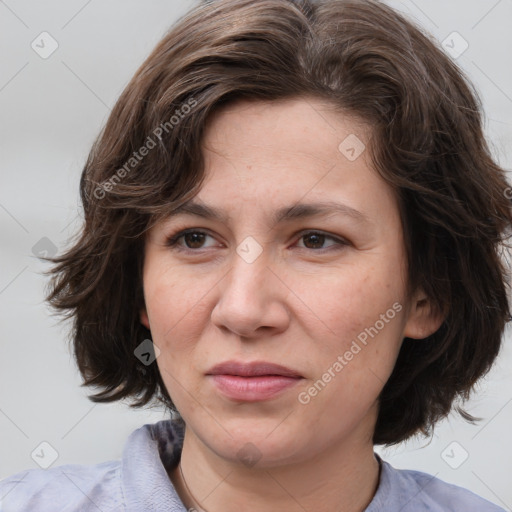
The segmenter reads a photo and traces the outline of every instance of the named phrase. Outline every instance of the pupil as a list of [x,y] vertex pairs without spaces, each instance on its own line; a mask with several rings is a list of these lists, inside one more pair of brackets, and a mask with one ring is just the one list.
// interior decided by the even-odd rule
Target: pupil
[[200,247],[204,241],[204,236],[206,235],[199,233],[186,233],[185,237],[187,244],[190,248],[200,248]]
[[[313,234],[311,234],[306,236],[306,240],[313,240],[312,246],[313,244],[315,247],[320,246],[320,248],[323,244],[325,237],[325,235]],[[308,247],[308,243],[305,243],[306,247],[310,248],[312,247]]]

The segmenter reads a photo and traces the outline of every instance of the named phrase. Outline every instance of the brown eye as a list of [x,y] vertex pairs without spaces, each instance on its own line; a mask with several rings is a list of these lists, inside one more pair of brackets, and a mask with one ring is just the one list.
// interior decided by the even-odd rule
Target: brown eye
[[214,241],[213,237],[208,233],[198,230],[185,230],[179,232],[175,235],[168,238],[166,242],[166,246],[179,250],[190,251],[212,247],[213,244],[207,245],[207,239],[209,238]]
[[323,250],[340,249],[350,244],[345,240],[325,234],[321,232],[311,231],[307,232],[304,232],[299,239],[299,249],[319,250],[317,251]]
[[322,248],[326,238],[326,236],[321,234],[316,233],[312,233],[303,236],[304,241],[304,245],[309,249]]
[[201,248],[201,247],[204,242],[205,236],[207,236],[203,233],[199,232],[189,232],[191,233],[186,233],[183,237],[185,244],[188,248],[196,249]]

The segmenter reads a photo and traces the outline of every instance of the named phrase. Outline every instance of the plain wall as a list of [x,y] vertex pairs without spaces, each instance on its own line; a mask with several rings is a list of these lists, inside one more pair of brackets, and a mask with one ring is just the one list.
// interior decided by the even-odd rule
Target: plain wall
[[[40,274],[48,267],[37,259],[33,252],[61,250],[80,225],[78,186],[80,173],[91,144],[108,117],[109,111],[129,79],[170,25],[193,5],[193,1],[145,0],[113,0],[106,2],[77,0],[36,2],[35,0],[0,2],[0,23],[2,64],[0,78],[0,316],[0,478],[36,465],[30,454],[43,441],[49,442],[59,454],[54,466],[69,463],[88,464],[119,458],[128,433],[140,425],[164,418],[163,409],[133,410],[124,404],[95,405],[87,399],[68,347],[68,325],[57,323],[43,302],[45,278]],[[512,443],[510,434],[512,421],[512,348],[509,335],[495,367],[478,388],[478,393],[467,405],[468,411],[484,419],[476,426],[469,425],[454,414],[440,424],[431,440],[416,440],[379,453],[396,467],[418,469],[467,488],[512,511]],[[468,49],[456,59],[480,91],[486,115],[486,130],[496,158],[506,169],[512,166],[512,30],[512,1],[475,1],[409,0],[389,3],[410,15],[442,42],[455,31],[468,43]],[[43,60],[30,45],[45,30],[58,42],[58,50]],[[452,46],[464,44],[461,38],[451,35]],[[46,51],[52,42],[46,38]]]

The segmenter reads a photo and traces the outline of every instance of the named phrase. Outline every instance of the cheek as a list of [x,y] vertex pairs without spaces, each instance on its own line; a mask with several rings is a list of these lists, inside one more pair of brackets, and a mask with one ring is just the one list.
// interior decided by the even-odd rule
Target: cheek
[[144,291],[146,307],[150,323],[152,339],[161,352],[156,361],[165,386],[178,409],[194,406],[193,401],[186,397],[191,393],[197,396],[198,390],[194,389],[195,383],[190,380],[190,369],[193,365],[194,348],[205,327],[205,319],[209,318],[205,306],[205,301],[208,297],[208,290],[212,288],[214,283],[208,283],[207,279],[203,280],[189,276],[177,269],[170,270],[167,265],[158,267],[154,266],[147,269],[144,275]]
[[191,375],[191,370],[194,366],[194,348],[204,329],[204,321],[203,316],[205,312],[200,285],[190,286],[188,280],[181,280],[176,272],[167,272],[164,274],[154,275],[146,281],[145,294],[153,342],[160,348],[160,354],[156,361],[165,386],[175,405],[181,412],[193,411],[196,406],[195,400],[190,400],[190,396],[199,396],[200,390]]
[[332,411],[332,419],[340,420],[339,413],[343,416],[351,409],[356,418],[373,404],[392,371],[401,345],[404,324],[403,289],[401,276],[397,269],[399,265],[395,264],[388,267],[369,265],[365,268],[360,267],[340,270],[329,277],[304,283],[298,288],[297,293],[315,314],[304,310],[305,315],[299,316],[303,331],[307,332],[311,345],[303,347],[311,356],[309,387],[305,390],[304,401],[311,400],[319,410],[326,408]]
[[172,268],[168,265],[152,266],[148,265],[149,269],[144,273],[144,291],[146,307],[150,321],[152,335],[162,344],[176,343],[179,349],[179,345],[186,344],[187,339],[193,336],[194,331],[201,328],[206,314],[205,306],[208,301],[208,293],[213,291],[215,284],[215,280],[207,276],[197,277],[190,272],[185,272],[179,268]]
[[[361,269],[354,266],[350,268],[338,269],[324,276],[319,275],[306,279],[299,279],[293,284],[294,293],[301,301],[302,312],[296,311],[295,315],[309,331],[316,327],[321,329],[327,340],[331,339],[338,348],[342,348],[343,343],[355,338],[377,322],[381,325],[380,318],[397,302],[401,304],[403,300],[403,291],[400,276],[392,274],[388,269],[370,267]],[[392,309],[385,319],[390,321],[386,323],[386,331],[391,322],[395,323],[396,311]],[[396,273],[396,268],[392,271]]]
[[305,387],[299,397],[299,402],[305,406],[306,422],[311,422],[311,427],[334,432],[340,427],[345,432],[355,427],[365,417],[375,411],[376,401],[393,370],[401,344],[401,337],[404,321],[403,307],[399,301],[391,302],[395,294],[391,294],[378,305],[367,297],[366,304],[360,296],[357,301],[344,303],[340,294],[339,299],[343,304],[328,318],[335,335],[331,332],[326,336],[317,336],[315,345],[305,349],[311,354],[311,373]]

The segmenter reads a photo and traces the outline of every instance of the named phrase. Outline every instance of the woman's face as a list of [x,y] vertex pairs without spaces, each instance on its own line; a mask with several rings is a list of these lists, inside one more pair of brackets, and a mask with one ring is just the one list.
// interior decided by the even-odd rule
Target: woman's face
[[391,373],[404,336],[420,338],[431,333],[424,300],[406,295],[406,266],[402,228],[396,198],[387,184],[368,164],[368,129],[314,99],[300,99],[283,102],[238,102],[217,112],[209,125],[204,142],[206,181],[190,206],[153,227],[147,238],[143,279],[146,309],[141,313],[141,321],[150,328],[155,345],[161,350],[157,363],[168,392],[195,438],[221,457],[269,466],[305,460],[335,446],[367,446],[371,441],[378,409],[377,398]]

